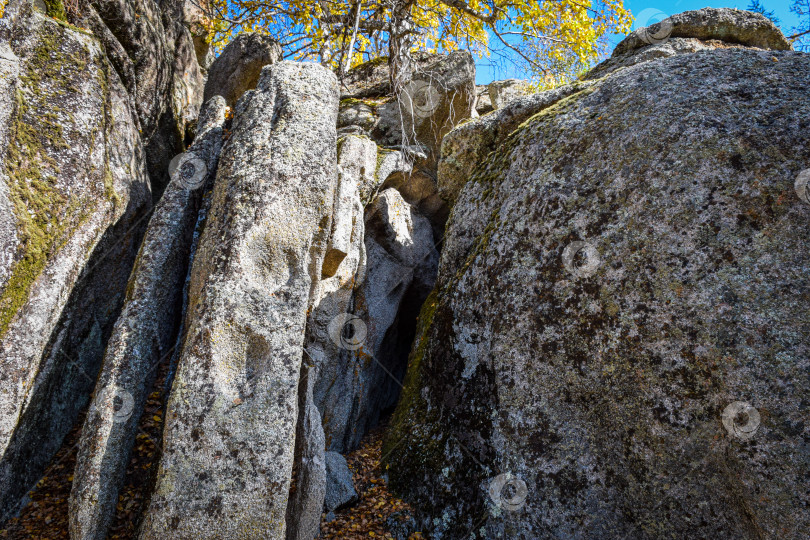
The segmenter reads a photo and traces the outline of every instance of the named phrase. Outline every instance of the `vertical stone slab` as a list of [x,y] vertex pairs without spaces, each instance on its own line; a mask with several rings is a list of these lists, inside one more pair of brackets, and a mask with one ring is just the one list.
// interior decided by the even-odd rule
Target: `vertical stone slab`
[[285,518],[294,451],[299,381],[306,320],[327,245],[336,182],[336,125],[339,89],[334,75],[318,65],[283,62],[264,69],[256,90],[238,105],[231,137],[222,152],[209,218],[192,268],[186,338],[167,410],[163,454],[153,497],[140,538],[285,538]]
[[291,499],[287,509],[287,540],[312,540],[318,536],[326,492],[325,440],[321,416],[313,400],[313,388],[318,371],[317,367],[304,366],[301,377],[299,395],[299,415],[295,456],[297,467],[294,487],[291,491]]
[[139,419],[160,363],[173,352],[182,309],[183,284],[187,274],[193,233],[203,196],[215,171],[222,140],[226,106],[223,98],[216,96],[202,109],[198,136],[191,148],[179,160],[180,164],[153,214],[129,281],[127,298],[107,346],[94,397],[83,427],[70,499],[70,529],[72,538],[103,540],[115,512],[119,491],[137,432]]
[[24,496],[39,479],[86,404],[103,355],[103,345],[116,319],[142,230],[141,221],[151,207],[150,183],[146,173],[144,151],[126,91],[96,40],[82,31],[68,28],[23,6],[12,24],[5,18],[0,28],[4,41],[0,62],[2,103],[14,105],[0,115],[3,147],[0,157],[0,228],[0,350],[0,523],[15,512]]

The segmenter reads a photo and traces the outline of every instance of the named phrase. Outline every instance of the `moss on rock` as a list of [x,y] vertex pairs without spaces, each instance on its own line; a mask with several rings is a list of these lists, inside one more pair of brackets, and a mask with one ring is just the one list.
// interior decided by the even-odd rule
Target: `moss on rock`
[[51,17],[58,20],[63,21],[67,21],[67,16],[65,8],[62,0],[43,0],[45,4],[46,8],[46,14]]
[[86,218],[89,201],[65,193],[56,187],[60,166],[54,156],[68,148],[59,116],[61,112],[59,101],[76,77],[80,76],[87,66],[87,60],[79,52],[67,53],[60,50],[57,35],[45,29],[40,33],[38,45],[26,63],[17,97],[14,123],[9,131],[9,142],[5,163],[11,201],[15,211],[21,244],[8,281],[0,294],[0,338],[5,334],[15,314],[27,301],[31,287],[55,252],[63,245],[72,230],[76,229]]

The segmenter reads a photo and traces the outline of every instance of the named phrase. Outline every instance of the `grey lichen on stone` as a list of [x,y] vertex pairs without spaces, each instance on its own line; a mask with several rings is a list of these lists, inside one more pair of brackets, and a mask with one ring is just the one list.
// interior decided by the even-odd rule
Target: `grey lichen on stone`
[[[480,153],[454,204],[434,295],[423,308],[401,400],[384,443],[392,488],[421,510],[422,525],[434,533],[456,538],[474,527],[480,536],[614,538],[631,537],[800,538],[810,526],[807,491],[800,482],[807,465],[807,428],[801,407],[810,389],[808,295],[809,254],[803,243],[810,207],[792,191],[796,176],[810,164],[809,58],[805,53],[720,47],[644,62],[617,70],[531,116],[489,153]],[[751,402],[763,419],[751,441],[737,438],[723,427],[723,409],[737,401]],[[565,248],[577,241],[591,244],[599,258],[595,272],[584,277],[566,269]],[[490,490],[502,474],[518,478],[526,485],[525,497],[509,510]]]
[[[152,215],[129,282],[127,298],[108,343],[92,402],[82,430],[70,500],[70,527],[72,537],[103,540],[115,513],[120,485],[123,480],[143,407],[161,362],[165,362],[173,351],[182,301],[183,284],[186,276],[192,237],[203,195],[210,186],[222,143],[225,118],[225,100],[216,95],[202,109],[198,136],[188,151],[205,163],[205,174],[196,185],[188,186],[179,172],[174,175]],[[128,409],[122,414],[116,407],[115,398]]]
[[282,62],[264,68],[255,91],[240,107],[220,159],[210,211],[192,267],[185,340],[167,409],[160,471],[141,534],[142,539],[220,537],[283,538],[293,462],[299,386],[307,314],[314,304],[313,290],[321,275],[321,266],[328,242],[337,179],[336,162],[337,77],[319,65]]
[[[136,225],[151,204],[141,139],[126,90],[111,68],[97,40],[22,6],[12,24],[4,19],[2,32],[8,32],[10,48],[19,59],[17,76],[5,90],[14,89],[14,104],[6,119],[3,190],[13,210],[17,235],[4,239],[3,252],[13,254],[0,295],[0,360],[4,375],[0,415],[0,519],[7,517],[37,480],[86,403],[101,358],[98,351],[120,302],[140,231]],[[110,256],[88,267],[92,257]]]

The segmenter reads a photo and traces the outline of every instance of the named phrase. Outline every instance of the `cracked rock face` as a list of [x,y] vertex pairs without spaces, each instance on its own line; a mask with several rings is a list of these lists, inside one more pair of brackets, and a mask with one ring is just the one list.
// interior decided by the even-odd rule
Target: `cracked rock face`
[[265,69],[257,87],[237,112],[229,141],[223,149],[208,218],[192,268],[185,341],[166,414],[163,452],[156,487],[144,522],[142,538],[254,537],[283,539],[294,450],[299,383],[306,319],[327,246],[336,184],[336,157],[337,81],[334,75],[318,65],[281,62]]
[[[810,207],[793,189],[798,174],[810,166],[810,56],[799,52],[721,48],[650,60],[623,68],[561,96],[504,137],[489,136],[462,183],[451,215],[435,291],[423,308],[403,394],[384,445],[392,487],[421,509],[422,525],[442,539],[463,536],[517,538],[802,538],[810,525],[806,485],[808,428],[803,410],[810,388],[810,336],[806,233]],[[692,21],[704,17],[703,9],[675,20]]]
[[79,26],[90,29],[101,45],[112,69],[118,74],[130,97],[130,106],[136,111],[137,121],[146,151],[147,166],[156,200],[169,180],[166,169],[171,158],[182,151],[186,125],[194,120],[201,104],[202,77],[188,30],[184,27],[183,0],[99,0],[82,7]]
[[107,346],[91,406],[83,426],[70,500],[71,534],[74,538],[103,540],[115,512],[119,489],[125,473],[143,407],[160,363],[172,354],[176,340],[177,324],[181,314],[183,285],[186,277],[193,233],[205,191],[210,187],[222,142],[225,113],[225,100],[217,95],[203,109],[197,138],[187,153],[195,155],[191,164],[199,168],[192,176],[183,175],[188,165],[177,170],[152,215],[130,279],[127,298]]
[[295,485],[290,491],[290,499],[287,507],[286,536],[287,540],[312,540],[318,536],[325,499],[328,493],[328,460],[325,454],[325,442],[321,416],[313,401],[313,389],[317,374],[317,367],[304,365],[299,386],[299,414],[295,445],[295,462],[297,466],[297,475],[294,479]]
[[344,320],[332,319],[340,324],[329,333],[329,340],[322,339],[317,350],[330,351],[322,365],[314,396],[323,416],[328,451],[348,452],[356,448],[364,434],[377,424],[383,412],[395,405],[404,371],[406,355],[413,336],[413,318],[433,286],[438,258],[429,221],[404,200],[397,190],[387,189],[378,195],[365,211],[364,265],[358,268],[353,292]]
[[3,111],[0,185],[0,229],[15,231],[1,240],[4,256],[0,261],[0,428],[0,522],[16,510],[23,496],[36,482],[86,404],[99,369],[104,343],[115,321],[142,230],[139,222],[152,205],[137,119],[122,82],[108,64],[98,41],[80,32],[62,26],[24,5],[16,15],[0,21],[0,36],[5,42],[0,67],[5,75],[0,85],[1,101],[11,106]]

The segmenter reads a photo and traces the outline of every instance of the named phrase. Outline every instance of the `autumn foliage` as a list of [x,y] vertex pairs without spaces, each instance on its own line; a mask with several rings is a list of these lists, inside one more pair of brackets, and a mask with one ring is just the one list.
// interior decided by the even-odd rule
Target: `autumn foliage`
[[569,77],[587,67],[608,47],[607,38],[611,33],[628,31],[632,19],[621,0],[595,0],[591,2],[576,0],[305,0],[212,0],[205,8],[210,17],[209,40],[221,47],[233,34],[246,30],[267,33],[276,36],[282,44],[285,57],[298,60],[314,60],[342,71],[366,61],[385,56],[392,62],[412,51],[445,52],[463,48],[477,55],[508,59],[545,81]]

